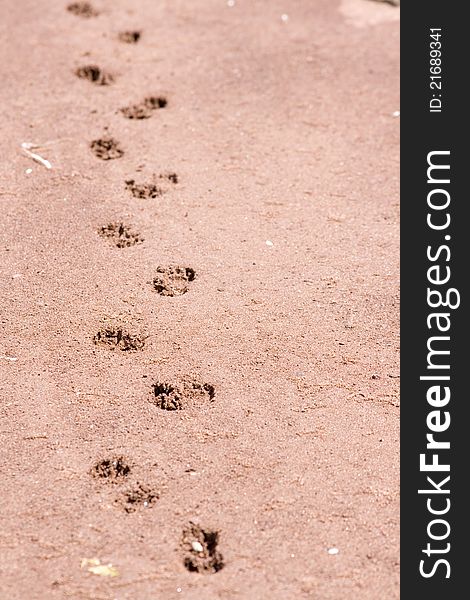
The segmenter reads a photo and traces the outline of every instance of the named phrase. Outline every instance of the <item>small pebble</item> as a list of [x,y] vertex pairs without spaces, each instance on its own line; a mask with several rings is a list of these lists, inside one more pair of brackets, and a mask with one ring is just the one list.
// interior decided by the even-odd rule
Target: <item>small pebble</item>
[[287,14],[283,14],[281,15],[281,19],[283,22],[287,22],[289,20],[289,16]]
[[268,240],[266,241],[266,245],[272,247],[274,245],[272,241]]
[[29,168],[25,170],[26,175],[27,174],[30,174],[34,171],[30,168]]
[[327,550],[330,555],[335,555],[339,553],[339,549],[337,548],[331,548]]
[[394,111],[392,115],[395,119],[396,118],[400,116],[400,111]]
[[197,541],[193,541],[191,544],[194,551],[200,553],[204,551],[204,549],[201,543]]

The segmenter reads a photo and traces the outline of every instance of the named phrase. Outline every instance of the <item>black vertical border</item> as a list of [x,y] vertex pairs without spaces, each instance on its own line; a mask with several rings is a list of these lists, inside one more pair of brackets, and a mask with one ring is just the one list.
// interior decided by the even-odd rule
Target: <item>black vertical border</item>
[[[467,61],[470,56],[469,28],[464,13],[466,3],[429,0],[422,2],[405,0],[401,5],[401,325],[401,596],[404,600],[444,598],[450,600],[468,596],[466,581],[470,576],[466,546],[470,493],[467,489],[467,462],[470,458],[470,423],[467,417],[470,398],[464,382],[468,367],[468,280],[470,276],[470,252],[466,242],[470,239],[469,217],[470,193],[466,186],[470,169],[467,165],[469,125],[466,93],[468,72]],[[450,265],[451,271],[450,287],[458,288],[461,298],[460,308],[449,311],[452,324],[450,330],[450,376],[451,400],[446,408],[451,414],[451,426],[439,439],[451,441],[451,450],[440,451],[441,463],[447,456],[451,466],[449,483],[451,507],[445,517],[451,526],[449,537],[441,542],[434,542],[427,537],[427,525],[433,519],[426,507],[427,496],[418,494],[418,489],[426,488],[426,473],[420,473],[419,455],[426,451],[427,416],[431,408],[425,399],[429,384],[418,379],[426,374],[428,329],[425,319],[432,310],[427,305],[427,270],[431,265],[426,256],[428,244],[435,248],[446,243],[451,247],[450,262],[440,261],[441,266]],[[427,225],[427,195],[430,189],[426,176],[428,152],[450,149],[450,184],[445,188],[451,193],[451,222],[448,232],[434,232]],[[429,113],[429,102],[433,93],[430,89],[430,28],[442,28],[442,113]],[[450,565],[450,578],[446,578],[447,568],[440,564],[433,576],[426,579],[419,574],[420,561],[426,559],[427,571],[439,557],[448,560]],[[429,558],[422,552],[428,542],[440,549],[450,542],[450,552]],[[436,482],[443,479],[445,473],[435,473]],[[444,234],[451,235],[451,241],[444,241]]]

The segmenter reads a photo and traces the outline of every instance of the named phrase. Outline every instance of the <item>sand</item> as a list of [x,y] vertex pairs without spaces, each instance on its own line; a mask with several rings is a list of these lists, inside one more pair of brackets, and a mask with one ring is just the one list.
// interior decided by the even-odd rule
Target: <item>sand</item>
[[[399,118],[392,116],[399,108],[399,8],[366,0],[197,0],[95,0],[91,11],[68,11],[66,0],[6,0],[2,13],[2,163],[0,168],[2,319],[0,346],[1,394],[0,598],[17,599],[342,599],[398,599],[398,436]],[[50,170],[22,150],[21,144],[50,163]]]

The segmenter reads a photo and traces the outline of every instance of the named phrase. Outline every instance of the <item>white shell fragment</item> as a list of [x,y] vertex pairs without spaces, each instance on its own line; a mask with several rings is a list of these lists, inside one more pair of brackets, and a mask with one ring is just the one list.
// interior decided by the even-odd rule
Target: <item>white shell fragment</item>
[[204,549],[201,543],[197,541],[193,541],[191,544],[194,551],[200,553],[204,551]]

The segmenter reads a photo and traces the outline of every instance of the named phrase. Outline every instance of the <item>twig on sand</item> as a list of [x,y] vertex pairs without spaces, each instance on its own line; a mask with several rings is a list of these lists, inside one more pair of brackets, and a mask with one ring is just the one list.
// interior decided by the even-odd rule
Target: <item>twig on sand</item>
[[27,154],[30,158],[46,167],[48,169],[52,169],[52,166],[50,162],[42,157],[36,153],[31,151],[32,149],[36,149],[40,147],[38,145],[26,142],[23,142],[21,145],[23,152]]

